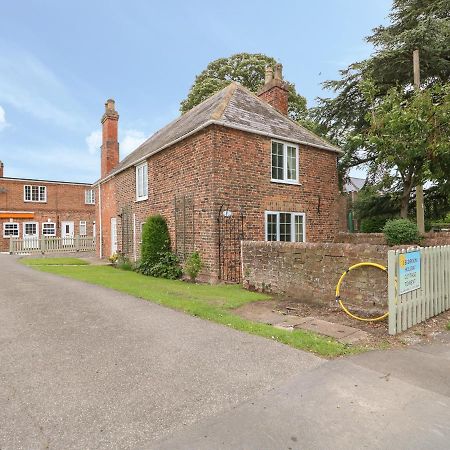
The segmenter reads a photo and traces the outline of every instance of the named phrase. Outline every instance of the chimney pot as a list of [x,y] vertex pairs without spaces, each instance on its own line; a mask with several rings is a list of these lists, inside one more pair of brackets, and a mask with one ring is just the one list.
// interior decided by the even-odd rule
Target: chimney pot
[[283,66],[282,65],[281,63],[277,63],[275,66],[275,68],[274,79],[279,80],[283,80],[282,71]]
[[108,99],[105,104],[105,110],[106,112],[111,111],[115,111],[115,101],[112,99]]
[[4,165],[2,161],[0,161],[0,177],[1,179],[4,175]]
[[267,84],[272,81],[273,77],[273,68],[269,65],[268,64],[265,68],[265,84]]

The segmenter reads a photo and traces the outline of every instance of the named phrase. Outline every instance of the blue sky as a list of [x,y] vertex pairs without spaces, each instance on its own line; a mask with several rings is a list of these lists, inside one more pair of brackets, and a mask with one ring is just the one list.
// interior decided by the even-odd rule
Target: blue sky
[[16,1],[0,0],[0,159],[5,163],[5,176],[93,182],[99,175],[100,120],[106,98],[113,97],[120,115],[119,139],[121,144],[121,159],[141,142],[179,114],[179,103],[185,97],[197,74],[212,60],[241,52],[260,52],[274,57],[283,64],[285,79],[295,83],[298,92],[305,96],[311,106],[317,97],[329,95],[321,88],[320,82],[338,77],[338,71],[350,63],[367,57],[373,49],[362,40],[376,26],[387,21],[391,0],[362,1],[358,0],[275,1],[271,3],[258,1],[170,1],[160,2],[131,0],[85,1],[38,0]]

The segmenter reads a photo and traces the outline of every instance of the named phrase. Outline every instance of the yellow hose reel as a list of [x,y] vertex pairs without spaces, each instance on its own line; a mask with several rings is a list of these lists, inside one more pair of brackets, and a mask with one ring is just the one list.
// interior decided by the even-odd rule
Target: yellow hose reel
[[348,273],[352,270],[360,267],[367,266],[375,267],[386,272],[387,272],[387,268],[379,264],[370,262],[364,262],[353,265],[342,274],[336,286],[336,300],[344,311],[347,314],[354,319],[366,322],[373,322],[380,321],[386,318],[389,313],[387,312],[381,316],[373,318],[363,318],[355,315],[350,312],[343,303],[340,297],[340,287],[345,276]]

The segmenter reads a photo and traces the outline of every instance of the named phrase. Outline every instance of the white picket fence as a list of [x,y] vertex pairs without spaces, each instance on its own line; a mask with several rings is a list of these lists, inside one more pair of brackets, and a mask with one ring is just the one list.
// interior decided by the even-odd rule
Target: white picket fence
[[[401,250],[392,250],[388,252],[388,293],[389,315],[389,334],[394,335],[447,310],[450,309],[450,246],[438,246],[434,247],[417,248]],[[416,271],[417,267],[413,268],[408,280],[405,278],[405,262],[412,251],[420,253],[420,271]],[[405,293],[401,292],[408,289],[408,282],[411,288],[415,288],[420,282],[420,287]]]
[[10,254],[36,254],[57,253],[90,252],[95,251],[96,246],[94,237],[90,236],[61,237],[32,237],[21,239],[10,237]]

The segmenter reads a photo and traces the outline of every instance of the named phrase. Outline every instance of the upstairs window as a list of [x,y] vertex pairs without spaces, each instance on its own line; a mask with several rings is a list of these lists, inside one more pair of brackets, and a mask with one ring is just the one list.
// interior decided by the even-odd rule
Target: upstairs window
[[266,241],[305,242],[305,214],[301,213],[285,212],[267,211],[265,217]]
[[46,202],[47,200],[47,190],[46,186],[25,185],[24,188],[24,201],[27,202]]
[[51,222],[45,222],[47,223],[42,223],[42,235],[45,236],[56,236],[56,224]]
[[299,160],[299,151],[298,146],[278,141],[272,141],[271,162],[271,180],[275,182],[279,182],[293,184],[298,184]]
[[136,201],[144,200],[148,199],[148,167],[146,162],[136,167]]
[[3,236],[4,238],[17,237],[19,236],[19,225],[18,223],[10,222],[5,222],[3,225]]
[[89,189],[85,191],[85,204],[95,204],[95,193],[94,189]]

